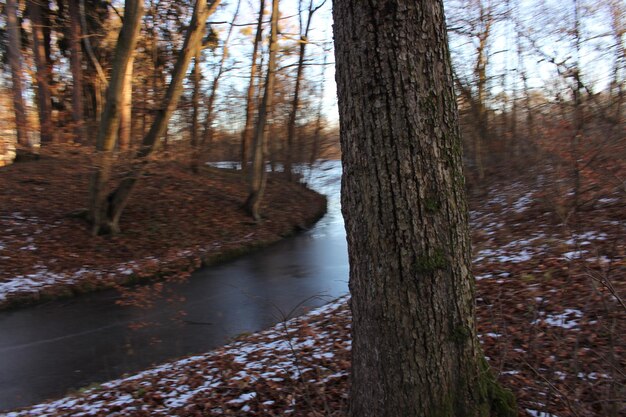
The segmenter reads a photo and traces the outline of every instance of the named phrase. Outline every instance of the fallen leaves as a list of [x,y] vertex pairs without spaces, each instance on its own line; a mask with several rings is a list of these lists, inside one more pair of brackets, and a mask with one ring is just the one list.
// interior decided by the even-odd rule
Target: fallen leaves
[[196,176],[186,167],[171,161],[153,162],[148,167],[121,220],[122,233],[116,236],[91,237],[89,225],[82,219],[73,214],[87,203],[91,156],[82,148],[58,146],[45,149],[40,160],[0,168],[0,308],[50,298],[75,294],[137,281],[179,274],[179,278],[204,264],[215,262],[278,240],[292,233],[303,224],[311,224],[324,212],[325,198],[299,185],[270,176],[262,210],[265,220],[259,224],[252,223],[240,207],[247,195],[248,185],[237,172],[206,167]]

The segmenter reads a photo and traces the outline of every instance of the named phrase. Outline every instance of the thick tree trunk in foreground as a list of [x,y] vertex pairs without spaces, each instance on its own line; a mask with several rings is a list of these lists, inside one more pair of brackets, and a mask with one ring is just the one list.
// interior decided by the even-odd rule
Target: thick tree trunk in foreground
[[94,233],[119,233],[119,220],[123,211],[126,206],[137,181],[144,169],[147,159],[158,146],[159,140],[166,132],[168,121],[177,107],[179,99],[183,89],[183,83],[190,62],[200,47],[205,31],[207,18],[213,13],[219,4],[221,0],[213,0],[208,8],[206,0],[196,0],[192,18],[181,50],[176,61],[163,102],[149,130],[134,157],[133,166],[114,190],[107,194],[100,211],[102,215],[94,225]]
[[279,10],[279,0],[272,0],[272,8],[271,27],[268,64],[267,74],[264,93],[262,101],[259,107],[259,112],[255,128],[253,148],[253,160],[252,169],[250,175],[250,189],[249,194],[244,206],[249,215],[257,221],[261,220],[260,211],[260,205],[264,193],[266,182],[266,178],[265,161],[267,141],[267,120],[272,107],[276,67],[277,41]]
[[23,97],[23,78],[22,67],[20,21],[17,15],[17,0],[6,0],[5,11],[7,19],[7,35],[8,39],[7,54],[9,65],[11,69],[13,104],[14,109],[17,138],[17,143],[22,147],[26,147],[30,146],[27,135],[27,130],[26,110]]
[[461,144],[442,2],[438,0],[396,0],[386,1],[334,0],[336,62],[343,162],[344,169],[342,199],[349,246],[353,349],[350,413],[354,417],[441,416],[517,416],[512,396],[497,385],[489,370],[477,339],[474,318],[474,283],[470,269],[470,246],[461,159]]

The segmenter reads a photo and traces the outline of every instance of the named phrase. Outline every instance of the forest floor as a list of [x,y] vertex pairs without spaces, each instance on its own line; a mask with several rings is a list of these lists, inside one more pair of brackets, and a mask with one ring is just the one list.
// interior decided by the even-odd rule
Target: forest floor
[[[626,414],[626,342],[626,307],[622,302],[626,289],[626,200],[622,194],[597,186],[597,194],[587,196],[588,203],[575,213],[568,209],[571,194],[554,188],[559,184],[540,175],[523,179],[494,181],[485,193],[476,194],[470,200],[479,337],[493,370],[502,384],[513,391],[518,400],[520,416],[617,416]],[[38,416],[345,416],[349,382],[350,356],[350,314],[345,297],[301,317],[287,320],[265,331],[239,338],[232,343],[209,353],[164,364],[137,374],[97,386],[59,400],[8,413],[9,417]]]
[[[88,223],[76,213],[87,204],[92,157],[79,147],[60,146],[43,151],[40,160],[18,163],[0,168],[0,309],[160,277],[183,278],[203,264],[212,264],[269,244],[309,226],[322,216],[326,207],[326,198],[297,184],[270,176],[262,208],[263,221],[256,225],[241,207],[247,196],[248,186],[239,173],[202,166],[199,174],[193,174],[185,165],[172,161],[150,162],[121,219],[121,235],[92,237]],[[118,174],[124,173],[125,164],[115,167]]]

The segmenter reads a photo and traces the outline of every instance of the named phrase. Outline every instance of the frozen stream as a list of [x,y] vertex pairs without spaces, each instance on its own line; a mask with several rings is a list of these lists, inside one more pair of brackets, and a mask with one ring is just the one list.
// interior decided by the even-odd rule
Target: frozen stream
[[[69,390],[83,387],[91,383],[103,382],[179,356],[204,352],[221,345],[234,336],[268,327],[280,320],[283,313],[306,307],[316,307],[347,292],[348,266],[346,243],[339,201],[341,168],[339,161],[329,161],[322,164],[310,174],[305,174],[311,187],[329,196],[328,213],[310,230],[232,262],[198,271],[184,284],[170,284],[175,293],[184,296],[187,301],[176,303],[163,302],[150,309],[122,307],[115,304],[118,294],[112,291],[102,292],[17,310],[0,313],[0,410],[6,410],[39,402],[66,394]],[[129,324],[148,321],[154,324],[137,330],[130,330]],[[185,321],[172,320],[180,310],[186,312]]]

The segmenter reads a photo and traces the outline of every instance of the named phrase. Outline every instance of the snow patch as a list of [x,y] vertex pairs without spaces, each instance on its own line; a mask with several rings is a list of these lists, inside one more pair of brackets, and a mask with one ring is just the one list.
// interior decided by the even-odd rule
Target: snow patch
[[[553,314],[547,315],[532,322],[532,324],[536,325],[544,322],[551,326],[557,327],[561,327],[565,329],[570,329],[575,327],[578,325],[578,321],[583,315],[582,311],[575,309],[565,309],[563,313],[559,314]],[[545,312],[540,312],[540,315],[544,316]]]

